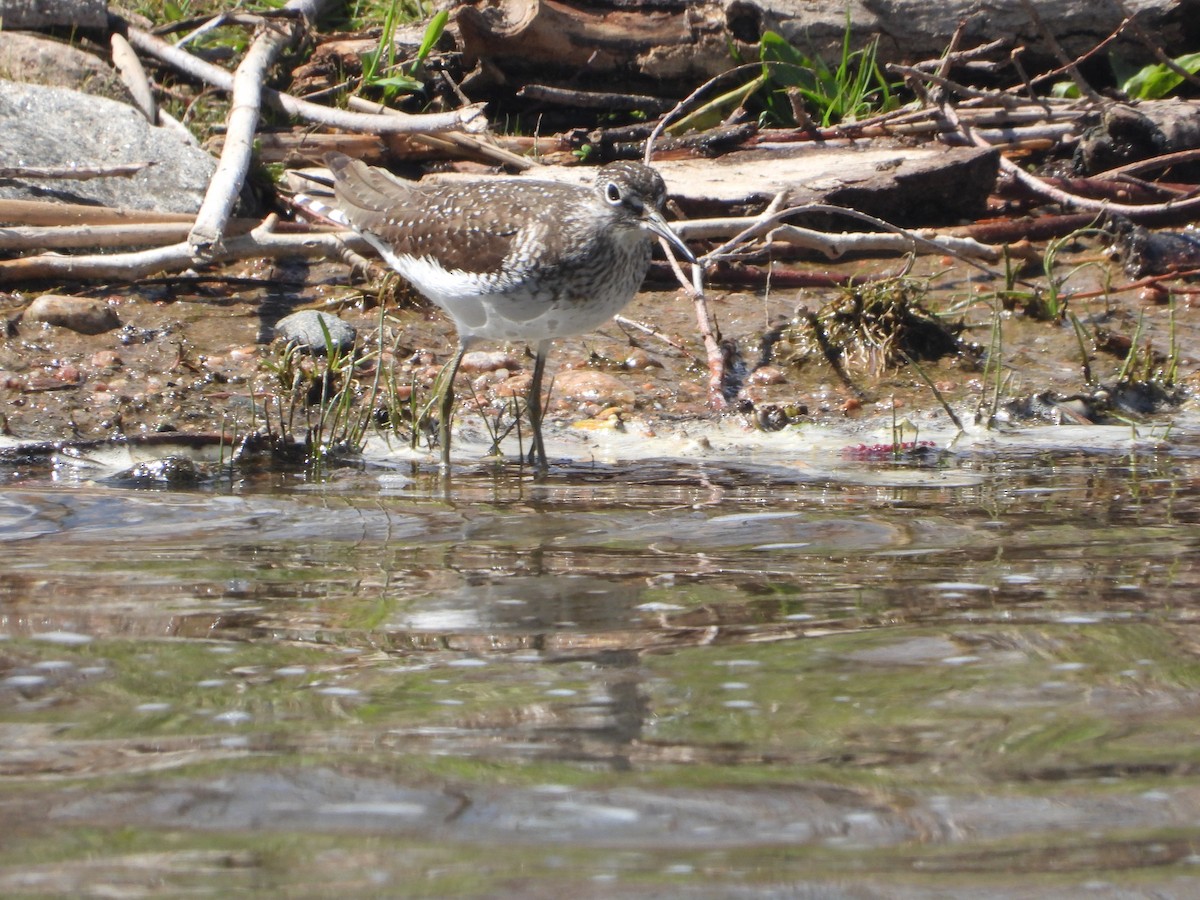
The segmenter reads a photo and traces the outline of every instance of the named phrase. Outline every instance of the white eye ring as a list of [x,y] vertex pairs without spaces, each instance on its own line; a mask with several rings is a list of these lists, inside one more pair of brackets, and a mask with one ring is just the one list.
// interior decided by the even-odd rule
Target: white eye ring
[[613,205],[619,205],[622,200],[621,192],[619,186],[614,182],[609,182],[606,186],[605,191],[605,195],[608,202]]

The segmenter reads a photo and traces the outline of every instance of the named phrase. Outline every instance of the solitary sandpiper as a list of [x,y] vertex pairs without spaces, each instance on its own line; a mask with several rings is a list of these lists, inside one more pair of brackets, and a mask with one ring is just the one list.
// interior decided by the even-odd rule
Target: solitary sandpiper
[[661,215],[667,189],[654,169],[635,162],[616,162],[598,169],[593,188],[521,177],[472,182],[426,184],[403,182],[385,171],[335,152],[324,159],[333,176],[336,209],[320,211],[354,229],[374,247],[393,268],[454,320],[459,340],[458,353],[440,378],[439,435],[442,463],[449,465],[453,381],[465,353],[480,340],[529,342],[537,347],[532,382],[527,402],[533,442],[531,456],[542,469],[548,465],[542,433],[542,382],[546,358],[552,339],[592,331],[618,313],[634,296],[649,268],[654,234],[666,240],[689,262],[695,258]]

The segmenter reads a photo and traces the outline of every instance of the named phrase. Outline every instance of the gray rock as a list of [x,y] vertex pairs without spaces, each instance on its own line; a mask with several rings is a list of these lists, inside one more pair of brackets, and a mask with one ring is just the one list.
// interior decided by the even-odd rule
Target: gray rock
[[66,202],[185,213],[197,213],[216,165],[213,157],[168,129],[151,126],[139,112],[125,104],[71,90],[0,81],[0,166],[98,166],[140,162],[154,163],[132,177],[97,178],[86,180],[11,179],[0,183],[0,199],[56,199]]
[[0,0],[0,15],[3,19],[3,27],[7,29],[44,29],[54,25],[86,29],[104,29],[107,25],[107,10],[105,0],[72,0],[68,2],[47,2],[43,0]]
[[326,353],[326,338],[320,323],[323,322],[329,334],[330,341],[338,352],[345,352],[353,348],[356,338],[356,329],[336,316],[312,310],[303,310],[284,317],[276,323],[275,330],[276,336],[295,344],[300,348],[319,355]]
[[0,78],[18,82],[73,89],[119,101],[129,101],[129,95],[115,70],[99,57],[63,41],[29,33],[0,30]]
[[95,335],[117,328],[121,323],[115,311],[105,302],[92,298],[45,294],[33,300],[22,317],[23,321],[43,323],[63,327],[84,334]]

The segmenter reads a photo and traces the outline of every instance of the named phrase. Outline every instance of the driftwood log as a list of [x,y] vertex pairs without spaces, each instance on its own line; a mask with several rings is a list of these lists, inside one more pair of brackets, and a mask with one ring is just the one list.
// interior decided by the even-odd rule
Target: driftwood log
[[1093,52],[1132,18],[1137,27],[1125,29],[1108,47],[1132,59],[1153,60],[1155,48],[1173,56],[1194,49],[1195,2],[1186,0],[1057,0],[1054,4],[1013,2],[984,5],[972,0],[930,3],[925,0],[714,0],[698,3],[687,0],[648,0],[635,4],[611,0],[455,0],[454,19],[466,60],[492,81],[518,84],[531,80],[586,90],[625,90],[675,97],[732,66],[731,49],[745,61],[758,60],[758,43],[764,31],[776,31],[804,53],[835,65],[841,56],[843,37],[849,23],[851,47],[856,51],[877,38],[879,62],[905,63],[938,58],[951,43],[957,27],[964,48],[1004,37],[1008,52],[1020,48],[1023,67],[1034,74],[1059,67],[1064,62]]

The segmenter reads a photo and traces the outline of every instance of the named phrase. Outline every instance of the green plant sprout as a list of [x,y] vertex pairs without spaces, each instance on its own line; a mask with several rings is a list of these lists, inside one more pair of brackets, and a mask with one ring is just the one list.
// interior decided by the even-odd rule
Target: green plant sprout
[[[1171,60],[1170,64],[1162,62],[1149,64],[1135,70],[1118,56],[1110,54],[1108,61],[1120,92],[1130,100],[1156,100],[1168,96],[1186,80],[1184,72],[1190,75],[1200,74],[1200,51],[1182,55]],[[1054,97],[1078,100],[1080,93],[1074,82],[1066,81],[1054,85],[1051,92]]]
[[401,20],[400,3],[394,2],[386,9],[380,42],[377,49],[363,54],[362,86],[382,91],[384,102],[388,102],[400,92],[413,93],[422,89],[423,83],[415,77],[442,36],[449,20],[449,11],[441,10],[435,14],[427,25],[416,53],[404,71],[396,62],[395,31]]
[[766,31],[761,37],[760,56],[763,67],[762,81],[763,119],[783,124],[794,124],[796,116],[788,93],[795,92],[824,128],[839,122],[856,120],[875,113],[895,108],[894,86],[887,81],[877,63],[878,38],[874,37],[862,50],[851,51],[851,29],[848,17],[842,43],[841,56],[836,67],[830,68],[822,59],[806,56],[776,32]]

